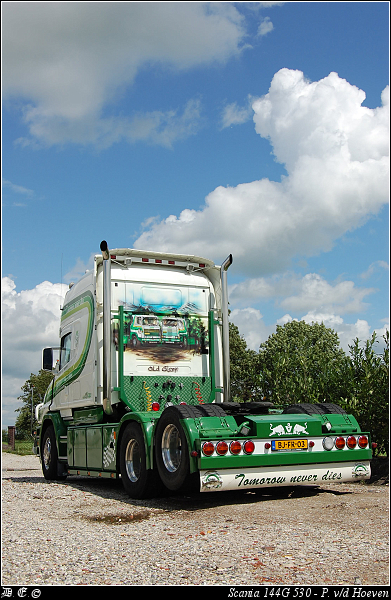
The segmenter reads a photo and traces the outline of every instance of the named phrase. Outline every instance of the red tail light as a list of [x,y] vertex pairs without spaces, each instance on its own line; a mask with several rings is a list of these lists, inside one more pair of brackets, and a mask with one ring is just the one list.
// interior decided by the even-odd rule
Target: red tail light
[[230,450],[231,454],[236,455],[238,455],[240,452],[242,447],[240,441],[232,441],[230,445]]
[[217,454],[221,455],[221,456],[226,454],[228,451],[228,444],[224,441],[220,441],[216,446],[216,450]]
[[155,411],[159,411],[160,409],[160,404],[157,402],[153,402],[152,405],[152,410]]
[[355,436],[349,436],[347,439],[347,444],[348,448],[353,449],[356,447],[357,442]]
[[345,446],[345,439],[342,437],[337,437],[335,441],[335,447],[338,449],[343,449]]
[[360,448],[364,448],[368,446],[369,441],[367,436],[363,435],[361,436],[360,436],[358,440],[358,444]]
[[254,442],[250,440],[249,440],[245,442],[243,446],[243,449],[246,454],[251,454],[254,452],[255,448]]
[[214,450],[214,444],[211,442],[205,442],[202,447],[202,451],[204,455],[209,457],[210,456],[213,454]]

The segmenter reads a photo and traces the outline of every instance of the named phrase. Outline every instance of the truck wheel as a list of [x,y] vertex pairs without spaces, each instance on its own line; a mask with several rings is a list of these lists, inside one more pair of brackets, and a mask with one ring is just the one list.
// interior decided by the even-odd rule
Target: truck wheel
[[190,467],[189,450],[185,433],[180,421],[182,419],[197,416],[194,410],[195,407],[185,406],[172,406],[164,410],[157,424],[155,440],[156,463],[160,478],[164,485],[171,491],[177,491],[188,486],[192,479],[190,476]]
[[322,405],[318,404],[304,403],[296,404],[291,405],[284,409],[282,414],[305,414],[309,415],[316,414],[324,414],[325,411],[322,409]]
[[126,428],[121,440],[120,449],[120,470],[122,482],[125,490],[130,497],[138,499],[147,498],[158,494],[162,486],[159,481],[155,471],[146,468],[146,455],[144,435],[139,425],[135,423],[129,423]]
[[217,404],[212,404],[208,403],[210,404],[201,404],[194,407],[196,409],[201,412],[202,416],[212,416],[223,417],[227,416],[227,414],[223,408],[219,405]]
[[134,335],[133,335],[131,340],[131,344],[132,348],[137,348],[139,346],[139,342],[137,337]]
[[43,475],[46,480],[61,480],[66,479],[66,474],[59,475],[58,464],[58,455],[55,434],[52,424],[46,428],[42,438],[41,447],[41,458]]
[[309,403],[303,403],[291,405],[284,409],[283,414],[309,414],[307,415],[316,414],[346,414],[346,411],[338,405],[330,403],[313,404]]
[[341,407],[338,405],[331,403],[321,403],[323,404],[320,404],[325,414],[347,414],[345,410]]

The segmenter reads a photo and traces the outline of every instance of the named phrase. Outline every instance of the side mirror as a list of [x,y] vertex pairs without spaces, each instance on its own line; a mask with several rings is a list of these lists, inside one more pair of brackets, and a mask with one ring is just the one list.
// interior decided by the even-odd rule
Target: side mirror
[[43,360],[42,362],[43,366],[43,370],[50,371],[54,370],[53,369],[53,349],[51,348],[45,348],[43,351]]

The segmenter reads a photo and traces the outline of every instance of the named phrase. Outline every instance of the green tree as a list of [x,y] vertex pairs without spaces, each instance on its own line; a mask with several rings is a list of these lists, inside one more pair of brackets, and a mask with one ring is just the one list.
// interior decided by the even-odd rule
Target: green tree
[[231,395],[233,401],[249,401],[255,397],[259,390],[259,386],[257,368],[257,353],[251,349],[247,348],[247,344],[243,336],[240,335],[238,327],[230,322],[229,325],[230,365]]
[[[23,394],[17,398],[23,402],[22,406],[16,409],[19,414],[15,423],[16,430],[15,434],[18,439],[25,439],[31,436],[32,427],[34,429],[36,425],[35,416],[35,407],[41,402],[48,387],[53,378],[53,373],[41,369],[37,375],[31,373],[30,377],[21,388],[23,393]],[[32,398],[33,400],[33,423],[32,420]]]
[[326,328],[324,324],[313,323],[309,324],[303,321],[293,321],[282,326],[278,325],[275,334],[270,335],[267,341],[261,344],[258,359],[259,381],[265,396],[276,404],[282,404],[304,402],[337,402],[346,395],[346,384],[344,380],[344,375],[348,367],[348,359],[341,347],[338,336],[332,329]]
[[389,331],[383,337],[385,344],[383,353],[376,353],[376,346],[379,342],[374,332],[370,340],[366,341],[364,345],[360,345],[359,338],[355,339],[353,345],[349,346],[350,354],[350,365],[348,379],[350,387],[345,403],[345,408],[356,417],[363,431],[370,431],[372,439],[377,443],[376,453],[380,454],[389,451],[388,439],[389,429]]

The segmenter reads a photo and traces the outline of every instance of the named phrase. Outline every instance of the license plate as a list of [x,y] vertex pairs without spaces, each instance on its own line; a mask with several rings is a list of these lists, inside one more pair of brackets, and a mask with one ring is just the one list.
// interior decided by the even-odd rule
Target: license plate
[[271,446],[272,450],[303,450],[308,449],[308,439],[287,439],[285,440],[271,440]]

